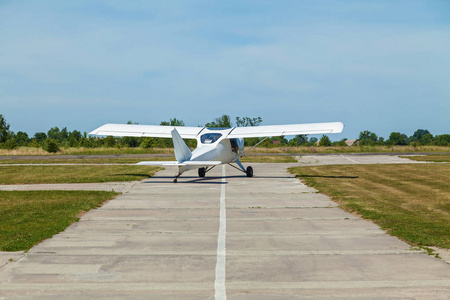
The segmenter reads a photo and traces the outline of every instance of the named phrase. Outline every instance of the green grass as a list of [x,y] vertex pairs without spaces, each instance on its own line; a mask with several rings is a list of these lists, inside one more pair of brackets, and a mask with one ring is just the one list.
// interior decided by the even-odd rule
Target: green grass
[[0,149],[0,156],[25,155],[38,155],[43,156],[66,155],[106,155],[129,154],[173,154],[174,152],[173,148],[139,148],[141,147],[133,148],[124,147],[120,148],[102,148],[60,148],[60,151],[56,153],[50,153],[46,151],[41,148],[29,147],[21,147],[16,149],[10,150],[4,149]]
[[[408,146],[359,146],[345,147],[335,146],[329,147],[307,146],[289,147],[291,146],[265,147],[257,147],[250,153],[338,153],[381,153],[404,152],[412,153],[415,152],[443,152],[450,153],[450,147],[446,146]],[[136,148],[129,148],[125,147],[119,148],[62,148],[60,152],[53,154],[47,152],[41,148],[27,147],[22,147],[12,150],[0,149],[0,156],[27,155],[41,155],[45,156],[60,155],[109,155],[132,154],[174,154],[173,148],[151,148],[147,149],[138,147]]]
[[109,165],[87,166],[86,165],[74,166],[70,165],[66,166],[55,166],[50,165],[46,166],[4,166],[0,167],[0,184],[33,184],[56,183],[80,183],[103,182],[126,181],[141,180],[153,176],[155,172],[161,169],[157,167],[126,165]]
[[[0,160],[0,165],[3,164],[134,164],[143,161],[175,161],[175,157],[145,157],[143,158],[94,158],[72,159],[6,159]],[[246,156],[241,157],[242,162],[270,163],[294,163],[298,161],[289,155],[283,156]]]
[[406,158],[417,161],[436,162],[450,162],[450,155],[436,155],[432,154],[434,155],[418,156],[399,156],[402,158]]
[[81,213],[100,206],[103,202],[115,197],[118,193],[102,191],[0,191],[0,251],[15,251],[26,250],[46,239],[64,230],[71,224],[79,219],[77,216]]
[[404,165],[352,165],[299,167],[293,168],[289,170],[308,185],[317,189],[339,203],[341,208],[373,221],[389,233],[415,246],[435,246],[443,248],[450,248],[450,164],[406,164]]
[[175,160],[175,157],[146,157],[144,158],[94,158],[72,159],[6,159],[0,160],[0,164],[135,164],[142,161],[166,161]]
[[404,146],[354,146],[350,147],[346,146],[341,147],[339,146],[324,147],[314,146],[305,146],[291,147],[287,146],[281,147],[257,147],[249,153],[267,153],[269,156],[271,152],[272,153],[331,153],[329,154],[336,153],[398,153],[431,152],[439,152],[450,153],[450,147],[446,146],[421,146],[415,147],[408,145]]

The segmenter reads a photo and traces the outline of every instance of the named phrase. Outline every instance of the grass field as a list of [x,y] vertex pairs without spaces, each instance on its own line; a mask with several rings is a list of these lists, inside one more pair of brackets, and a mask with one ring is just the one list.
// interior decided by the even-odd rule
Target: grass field
[[138,148],[129,148],[125,147],[121,148],[61,148],[61,151],[54,153],[49,153],[41,148],[29,147],[19,147],[21,148],[10,150],[0,149],[0,155],[6,156],[17,155],[46,155],[44,156],[53,155],[104,155],[127,154],[174,154],[173,148],[149,148],[149,149],[137,147]]
[[[450,147],[438,146],[419,146],[415,147],[411,146],[367,146],[339,147],[335,146],[329,147],[319,147],[309,146],[291,147],[287,146],[283,147],[260,147],[258,146],[251,151],[251,153],[389,153],[406,152],[410,153],[417,152],[443,152],[450,153]],[[27,147],[22,147],[12,150],[0,149],[0,156],[25,155],[99,155],[134,154],[174,154],[173,148],[151,148],[147,149],[138,147],[136,148],[126,148],[128,147],[119,148],[62,148],[60,152],[53,154],[47,152],[41,148]],[[247,146],[245,150],[250,149]]]
[[250,153],[403,153],[426,152],[445,152],[450,153],[450,147],[438,146],[420,146],[416,147],[410,146],[365,146],[339,147],[335,146],[329,147],[314,147],[312,146],[308,147],[304,146],[298,147],[271,147],[267,148],[263,147],[257,147],[253,149]]
[[99,206],[107,200],[114,198],[118,194],[113,192],[97,191],[0,191],[0,251],[15,251],[26,250],[46,239],[64,230],[71,224],[78,220],[78,215],[91,209]]
[[338,202],[343,209],[373,221],[391,234],[415,246],[435,246],[450,249],[450,164],[407,164],[403,165],[351,165],[300,167],[290,168],[291,172],[311,186]]
[[102,182],[125,181],[141,180],[153,176],[155,172],[161,169],[157,167],[126,165],[109,165],[87,166],[83,165],[77,166],[70,165],[66,166],[4,166],[0,167],[0,184],[32,184],[55,183],[79,183]]
[[175,160],[175,157],[147,157],[143,158],[96,158],[74,159],[0,159],[0,164],[135,164],[142,161],[166,161]]
[[399,156],[402,158],[406,158],[417,161],[437,162],[450,162],[450,154],[448,155],[435,155],[417,156]]
[[[118,163],[127,164],[134,164],[143,161],[175,161],[175,157],[147,157],[143,158],[100,158],[72,159],[4,159],[0,159],[0,165],[3,164],[120,164]],[[271,155],[265,156],[243,156],[241,159],[242,162],[271,163],[287,163],[296,162],[298,161],[291,156],[269,156]]]

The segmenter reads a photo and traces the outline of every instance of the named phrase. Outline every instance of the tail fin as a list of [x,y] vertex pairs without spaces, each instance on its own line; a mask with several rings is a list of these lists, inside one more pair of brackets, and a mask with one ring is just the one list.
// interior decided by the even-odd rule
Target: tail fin
[[189,148],[181,137],[177,130],[174,128],[171,132],[173,143],[174,145],[175,157],[178,162],[183,162],[188,160],[191,158],[192,154]]

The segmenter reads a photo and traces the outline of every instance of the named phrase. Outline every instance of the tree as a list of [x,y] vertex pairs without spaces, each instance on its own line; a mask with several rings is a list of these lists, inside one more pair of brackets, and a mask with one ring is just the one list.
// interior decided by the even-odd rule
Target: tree
[[24,146],[28,144],[30,140],[27,133],[20,131],[18,133],[17,131],[16,138],[17,144],[20,146]]
[[185,126],[185,125],[184,121],[176,119],[175,117],[174,119],[170,119],[170,121],[169,122],[165,121],[161,121],[160,125],[165,126]]
[[289,141],[289,145],[294,146],[306,145],[308,142],[308,136],[306,135],[296,135],[294,138]]
[[417,129],[419,130],[416,130],[412,136],[413,139],[417,141],[421,140],[425,134],[429,134],[431,133],[427,130],[421,129]]
[[146,137],[146,139],[145,137],[140,145],[140,147],[145,148],[151,148],[155,146],[156,144],[156,138],[152,137]]
[[[239,118],[241,117],[236,117],[236,126],[239,127],[258,126],[262,123],[262,118],[260,117],[251,118],[247,117]],[[231,123],[230,126],[231,128]]]
[[432,143],[434,139],[432,134],[431,133],[427,133],[423,135],[419,141],[421,145],[428,145],[432,144]]
[[408,144],[407,140],[407,136],[404,134],[399,133],[401,132],[392,132],[387,142],[391,145],[406,145]]
[[82,138],[82,135],[80,131],[74,130],[68,134],[68,139],[67,137],[69,147],[74,147],[78,146]]
[[47,136],[44,132],[36,132],[34,136],[34,138],[38,144],[40,144],[46,140]]
[[225,115],[225,114],[220,117],[209,123],[205,124],[205,127],[214,128],[228,128],[232,127],[231,119],[229,115]]
[[104,141],[104,145],[107,147],[111,148],[115,146],[116,142],[113,136],[108,136],[102,141]]
[[0,114],[0,143],[5,143],[10,137],[11,133],[10,129],[10,125],[6,122],[6,120],[2,114]]
[[59,151],[59,148],[57,143],[54,139],[50,138],[47,138],[45,141],[44,146],[43,144],[43,149],[50,153],[55,153]]
[[367,131],[360,132],[359,139],[360,146],[361,145],[368,145],[372,146],[376,144],[378,139],[377,135],[376,134],[366,130]]
[[311,139],[310,137],[309,145],[314,146],[318,140],[316,137],[312,137]]
[[323,134],[319,142],[319,146],[331,146],[332,144],[328,136],[324,135]]
[[338,146],[343,147],[347,146],[346,142],[347,138],[345,138],[337,142],[333,142],[333,144],[332,142],[333,146]]
[[15,138],[10,138],[4,143],[2,143],[2,147],[3,149],[12,150],[18,147],[18,145]]
[[435,141],[434,143],[439,146],[449,146],[450,144],[450,134],[444,134],[442,135],[438,135],[435,137]]
[[52,127],[47,133],[47,135],[48,137],[58,141],[61,142],[65,141],[68,137],[68,135],[69,135],[66,127],[65,127],[61,130],[57,127]]
[[420,144],[423,145],[431,144],[433,140],[433,135],[427,130],[423,129],[419,129],[414,132],[414,133],[409,139],[409,143],[415,142]]

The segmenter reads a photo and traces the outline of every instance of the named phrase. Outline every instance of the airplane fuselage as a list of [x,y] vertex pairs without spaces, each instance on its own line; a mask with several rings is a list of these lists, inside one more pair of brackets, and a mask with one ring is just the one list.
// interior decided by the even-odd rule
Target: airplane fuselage
[[227,163],[232,162],[242,154],[244,147],[244,138],[237,138],[229,139],[225,138],[232,129],[233,128],[225,129],[209,129],[209,128],[202,131],[202,132],[197,139],[197,148],[192,153],[191,161],[220,161],[223,163]]
[[[191,161],[219,161],[224,164],[234,162],[240,157],[244,150],[244,138],[234,138],[230,139],[226,138],[229,132],[233,130],[232,128],[222,129],[205,128],[197,138],[197,147],[192,152]],[[183,166],[180,171],[184,172],[191,169],[195,169],[198,167],[192,166]]]

